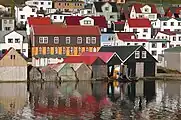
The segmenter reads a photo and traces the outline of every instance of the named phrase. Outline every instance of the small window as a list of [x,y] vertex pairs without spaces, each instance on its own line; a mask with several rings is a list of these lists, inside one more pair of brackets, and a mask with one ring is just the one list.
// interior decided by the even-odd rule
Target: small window
[[35,12],[35,9],[33,7],[32,12]]
[[153,56],[156,56],[157,55],[157,51],[155,50],[151,52]]
[[43,37],[39,37],[39,43],[43,43]]
[[167,48],[167,43],[162,43],[162,48]]
[[176,41],[176,37],[173,37],[173,41]]
[[58,54],[58,47],[55,47],[54,50],[54,54]]
[[136,47],[138,44],[139,43],[135,43]]
[[143,36],[144,37],[146,37],[145,33]]
[[61,19],[64,17],[60,16],[60,20]]
[[157,44],[156,43],[152,43],[152,48],[157,48]]
[[137,32],[137,29],[133,29],[133,32]]
[[7,20],[4,20],[4,24],[7,24]]
[[178,26],[181,26],[181,22],[178,22]]
[[20,15],[21,19],[25,19],[25,15],[21,15],[21,17]]
[[51,5],[51,2],[48,2],[48,5]]
[[50,55],[50,47],[47,47],[46,51],[48,55],[49,53]]
[[57,19],[57,16],[54,16],[54,19]]
[[163,22],[163,26],[167,26],[167,22]]
[[48,43],[48,37],[44,37],[44,43]]
[[142,58],[146,58],[146,54],[147,52],[146,51],[142,51]]
[[179,41],[181,41],[181,36],[179,36]]
[[44,2],[41,2],[41,5],[44,5]]
[[105,11],[109,11],[109,7],[105,7]]
[[136,51],[135,54],[135,58],[138,59],[140,58],[140,51]]
[[170,47],[171,48],[173,48],[175,46],[171,44]]
[[10,27],[5,27],[4,29],[7,31],[11,30],[10,29]]
[[114,19],[114,15],[110,15],[110,18],[113,19]]
[[13,20],[9,20],[9,24],[13,24]]
[[174,26],[174,22],[171,22],[171,26]]
[[34,15],[30,15],[30,17],[34,17]]
[[26,49],[23,49],[22,52],[26,52]]
[[86,44],[90,44],[90,37],[86,37]]
[[77,44],[82,44],[82,37],[77,37]]
[[66,37],[66,44],[70,44],[70,37]]
[[13,43],[13,39],[8,39],[8,43]]
[[15,43],[20,43],[20,39],[18,38],[16,38],[15,41]]
[[92,37],[92,44],[96,44],[96,37]]
[[144,29],[143,32],[148,32],[148,29]]
[[127,43],[127,46],[131,45],[129,44],[131,43]]
[[142,46],[145,47],[147,45],[144,43],[142,43]]
[[10,58],[11,59],[15,59],[15,55],[11,55]]
[[23,9],[21,8],[19,8],[19,11],[23,11]]
[[57,44],[59,43],[59,37],[54,37],[54,43]]

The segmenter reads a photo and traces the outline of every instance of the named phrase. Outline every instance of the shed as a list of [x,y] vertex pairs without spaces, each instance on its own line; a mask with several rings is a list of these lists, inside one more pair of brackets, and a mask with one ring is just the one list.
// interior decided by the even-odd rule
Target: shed
[[42,75],[42,79],[46,81],[54,81],[58,80],[58,75],[57,71],[53,69],[49,66],[44,66],[46,67],[41,67],[40,70]]
[[70,56],[64,59],[65,64],[66,63],[84,63],[89,66],[92,71],[92,78],[97,79],[101,79],[107,77],[107,66],[105,62],[99,57],[95,56]]
[[142,77],[155,76],[157,72],[157,65],[156,67],[157,60],[142,46],[109,46],[107,47],[102,47],[100,48],[100,52],[116,52],[123,62],[125,70],[127,74],[128,75],[132,77]]
[[41,80],[42,79],[41,72],[39,69],[40,68],[34,67],[32,67],[29,72],[29,79],[30,81],[37,80]]
[[61,80],[66,81],[76,81],[77,80],[75,71],[74,70],[70,65],[71,64],[62,63],[61,64],[57,64],[56,67],[53,68],[54,70],[58,72],[58,76]]
[[71,66],[69,67],[72,67],[76,74],[76,77],[79,81],[84,80],[91,80],[91,75],[92,71],[91,70],[86,64],[82,63],[67,63]]
[[167,49],[164,50],[164,64],[166,68],[180,71],[181,73],[181,47],[179,47],[181,46]]
[[4,53],[0,60],[0,80],[3,81],[27,81],[27,62],[24,57],[20,54],[13,48],[11,47],[8,51],[6,51],[5,55]]

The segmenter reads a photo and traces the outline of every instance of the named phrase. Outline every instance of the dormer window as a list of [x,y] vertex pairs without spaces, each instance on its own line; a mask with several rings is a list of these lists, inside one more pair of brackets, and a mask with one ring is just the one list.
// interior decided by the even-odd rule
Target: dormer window
[[148,12],[148,8],[145,8],[144,11],[147,12]]
[[109,7],[105,7],[105,11],[109,11]]
[[140,58],[140,51],[135,51],[135,58],[138,59]]
[[91,24],[91,21],[89,20],[84,20],[84,24]]

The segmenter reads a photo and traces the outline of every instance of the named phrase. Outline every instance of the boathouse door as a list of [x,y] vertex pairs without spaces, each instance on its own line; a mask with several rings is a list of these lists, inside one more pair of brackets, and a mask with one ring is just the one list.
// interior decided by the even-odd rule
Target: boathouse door
[[136,77],[144,77],[144,63],[142,62],[136,62]]

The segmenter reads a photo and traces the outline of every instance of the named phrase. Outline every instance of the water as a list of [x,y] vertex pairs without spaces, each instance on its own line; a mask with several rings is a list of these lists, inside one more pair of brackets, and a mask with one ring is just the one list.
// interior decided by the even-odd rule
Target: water
[[81,82],[77,83],[73,82],[66,82],[61,84],[52,82],[40,84],[41,83],[31,83],[29,86],[25,83],[0,83],[0,120],[181,120],[181,81],[140,81],[136,83],[122,84],[116,85],[115,83],[99,82]]

